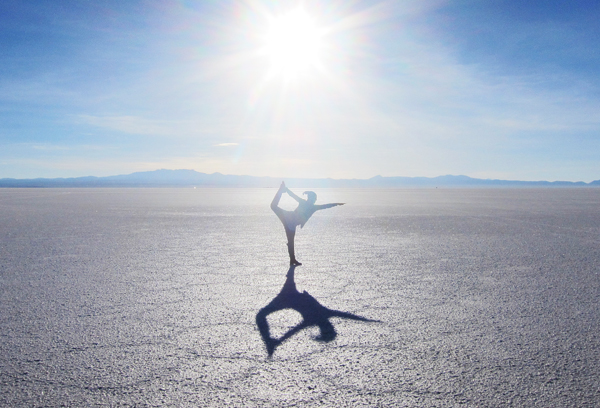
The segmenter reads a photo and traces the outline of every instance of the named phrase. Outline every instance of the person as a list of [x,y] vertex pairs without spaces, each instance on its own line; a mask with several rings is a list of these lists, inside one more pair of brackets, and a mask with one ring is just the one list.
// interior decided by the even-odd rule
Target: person
[[[296,260],[294,249],[294,241],[296,229],[298,225],[302,228],[311,216],[317,211],[345,204],[346,203],[334,203],[319,205],[315,204],[317,196],[313,191],[305,191],[303,194],[307,196],[306,200],[299,197],[286,187],[283,181],[271,204],[271,208],[275,213],[283,224],[286,234],[288,242],[287,244],[290,261],[290,265],[298,266],[302,264]],[[279,206],[279,202],[284,192],[288,193],[288,195],[298,202],[298,207],[293,211],[282,210]]]

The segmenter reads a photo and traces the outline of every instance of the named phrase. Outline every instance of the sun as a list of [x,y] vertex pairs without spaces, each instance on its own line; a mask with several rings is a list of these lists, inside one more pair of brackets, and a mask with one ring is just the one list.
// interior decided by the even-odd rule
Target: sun
[[265,36],[265,52],[270,59],[272,72],[288,78],[295,77],[311,68],[316,67],[319,63],[319,56],[322,46],[322,32],[308,13],[301,8],[297,8],[285,14],[272,18]]

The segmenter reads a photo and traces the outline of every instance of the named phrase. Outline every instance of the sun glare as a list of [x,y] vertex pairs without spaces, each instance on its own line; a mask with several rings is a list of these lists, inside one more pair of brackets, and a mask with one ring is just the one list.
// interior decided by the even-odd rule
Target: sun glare
[[293,77],[306,70],[317,65],[321,43],[321,32],[311,17],[303,9],[299,8],[278,17],[273,18],[265,38],[266,42],[265,46],[266,52],[271,60],[271,70],[286,77]]

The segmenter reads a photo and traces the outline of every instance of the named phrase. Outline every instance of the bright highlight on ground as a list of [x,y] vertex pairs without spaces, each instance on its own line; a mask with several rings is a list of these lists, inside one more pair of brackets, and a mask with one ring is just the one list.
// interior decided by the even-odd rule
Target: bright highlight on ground
[[319,53],[322,43],[322,34],[312,18],[301,8],[297,8],[283,15],[273,18],[266,36],[266,51],[272,63],[271,70],[286,77],[293,77],[310,67],[317,66]]

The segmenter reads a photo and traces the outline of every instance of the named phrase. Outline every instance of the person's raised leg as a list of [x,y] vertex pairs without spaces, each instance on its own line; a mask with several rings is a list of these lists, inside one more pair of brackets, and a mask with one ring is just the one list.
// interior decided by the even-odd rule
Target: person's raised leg
[[286,187],[284,183],[285,182],[282,182],[270,206],[272,210],[278,214],[278,210],[281,211],[281,210],[278,206],[278,205],[283,193],[286,191]]

